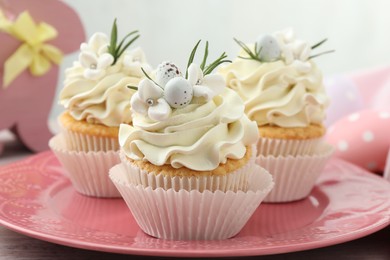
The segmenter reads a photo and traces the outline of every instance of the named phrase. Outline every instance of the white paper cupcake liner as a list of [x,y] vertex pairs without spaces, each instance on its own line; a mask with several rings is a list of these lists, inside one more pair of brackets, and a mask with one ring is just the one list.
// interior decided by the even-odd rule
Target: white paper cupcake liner
[[125,164],[120,164],[110,169],[110,177],[117,187],[141,229],[146,233],[154,237],[172,240],[215,240],[226,239],[234,236],[240,231],[264,198],[272,188],[273,184],[272,178],[270,174],[259,166],[255,166],[256,170],[249,175],[248,184],[248,189],[246,192],[240,191],[235,192],[231,191],[224,192],[219,190],[214,191],[206,190],[202,192],[195,190],[188,191],[183,189],[176,191],[172,189],[165,190],[161,188],[144,187],[140,184],[137,185],[129,182]]
[[125,167],[127,181],[135,185],[140,184],[144,187],[151,187],[152,189],[161,188],[165,190],[172,189],[176,191],[183,190],[197,190],[201,192],[204,190],[209,190],[213,191],[218,190],[223,191],[232,190],[230,191],[246,190],[248,186],[248,175],[256,169],[255,159],[256,161],[256,149],[253,145],[252,150],[252,155],[247,164],[233,172],[219,176],[215,175],[211,176],[174,177],[166,176],[162,174],[157,174],[140,169],[129,161],[123,151],[120,152],[120,158]]
[[92,151],[96,152],[103,151],[118,151],[120,147],[119,145],[118,138],[103,137],[84,134],[71,131],[65,128],[62,128],[62,132],[63,132],[66,143],[65,144],[67,149],[74,151],[82,151],[87,152]]
[[257,144],[257,154],[265,156],[271,155],[276,156],[285,156],[292,155],[290,156],[306,155],[310,155],[314,154],[317,148],[322,142],[322,138],[317,138],[305,140],[294,140],[276,139],[259,137]]
[[120,194],[109,178],[108,173],[109,173],[109,169],[120,162],[118,151],[98,152],[85,152],[69,151],[66,147],[64,137],[62,134],[58,134],[49,141],[49,146],[65,169],[75,189],[80,193],[89,196],[109,198],[120,197]]
[[265,198],[264,202],[288,202],[302,199],[308,196],[313,188],[318,177],[321,173],[326,163],[331,156],[334,150],[332,146],[324,143],[319,146],[315,154],[311,155],[297,156],[280,156],[276,157],[272,156],[259,156],[256,160],[257,164],[269,171],[273,177],[275,184],[275,186],[268,196]]

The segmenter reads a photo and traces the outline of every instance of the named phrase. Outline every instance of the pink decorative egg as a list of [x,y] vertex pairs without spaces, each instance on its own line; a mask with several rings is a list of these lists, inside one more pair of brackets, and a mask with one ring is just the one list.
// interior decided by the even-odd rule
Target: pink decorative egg
[[327,141],[336,147],[334,155],[339,158],[344,159],[371,171],[374,172],[383,172],[385,168],[387,155],[389,153],[390,145],[390,108],[378,110],[370,109],[362,110],[358,112],[350,114],[340,119],[336,122],[328,129]]
[[327,118],[325,123],[328,127],[339,119],[351,113],[353,113],[363,109],[363,98],[356,84],[352,81],[346,77],[336,76],[337,77],[327,78],[324,83],[326,88],[326,91],[329,96],[331,101],[330,105],[327,110]]

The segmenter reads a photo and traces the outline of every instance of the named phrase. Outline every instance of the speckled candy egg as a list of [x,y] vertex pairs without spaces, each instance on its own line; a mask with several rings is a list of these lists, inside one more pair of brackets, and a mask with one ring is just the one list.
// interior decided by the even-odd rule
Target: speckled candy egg
[[167,83],[164,90],[164,97],[165,99],[172,108],[182,108],[186,106],[191,102],[193,95],[193,89],[191,85],[187,80],[182,77],[175,77],[167,82]]
[[390,109],[382,110],[367,109],[351,114],[340,119],[329,128],[326,139],[329,143],[334,145],[336,149],[334,156],[344,159],[371,171],[376,172],[383,172],[390,147],[390,140],[389,136],[390,128]]
[[257,45],[257,51],[261,49],[259,56],[260,60],[267,62],[275,61],[275,60],[279,59],[280,55],[281,55],[281,51],[277,41],[276,38],[271,35],[260,35],[257,39],[256,43]]
[[174,78],[182,75],[180,71],[176,65],[170,62],[164,62],[160,64],[159,64],[156,71],[156,83],[157,83],[162,87],[164,88],[168,81]]

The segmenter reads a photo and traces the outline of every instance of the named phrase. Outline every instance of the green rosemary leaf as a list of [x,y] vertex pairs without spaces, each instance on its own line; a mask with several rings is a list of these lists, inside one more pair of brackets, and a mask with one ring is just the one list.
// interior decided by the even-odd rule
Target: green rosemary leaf
[[137,91],[138,89],[138,87],[137,86],[127,85],[127,88]]
[[325,51],[311,56],[310,55],[308,59],[312,59],[316,57],[322,56],[322,55],[335,52],[335,50],[328,50],[330,51]]
[[153,80],[146,72],[143,68],[142,66],[141,69],[142,71],[146,77],[147,78],[152,81],[155,82]]
[[163,89],[160,85],[155,82],[146,72],[143,68],[142,66],[141,69],[147,79],[151,80],[151,81],[162,89]]
[[[122,46],[127,38],[134,34],[139,32],[140,31],[137,30],[133,31],[126,35],[122,40],[116,49],[116,55],[117,55],[119,51],[122,47]],[[119,54],[118,57],[120,56]]]
[[108,48],[109,53],[113,55],[114,56],[116,48],[117,40],[117,26],[116,22],[117,20],[115,17],[114,22],[112,26],[111,35],[111,39],[110,44]]
[[255,44],[255,53],[253,53],[247,45],[241,41],[235,38],[233,38],[236,43],[249,55],[250,59],[252,59],[257,61],[262,62],[259,58],[258,55],[261,51],[261,47],[258,53],[257,50],[257,44]]
[[219,60],[221,61],[217,61],[219,62],[214,64],[213,65],[208,67],[204,72],[204,76],[205,76],[211,73],[215,68],[224,63],[230,63],[233,61],[229,60]]
[[256,56],[258,60],[259,58],[259,61],[261,61],[259,57],[260,57],[260,54],[262,50],[262,48],[261,46],[257,52],[256,50]]
[[141,36],[139,35],[138,35],[133,38],[121,49],[118,48],[117,50],[118,54],[117,52],[117,58],[119,58],[128,47]]
[[324,43],[329,39],[326,38],[321,41],[312,46],[311,45],[311,49],[314,49],[318,47]]
[[193,49],[190,55],[187,65],[185,78],[187,79],[188,77],[188,67],[190,66],[194,59],[195,54],[199,44],[200,44],[201,40],[199,40]]
[[253,52],[252,52],[248,46],[241,41],[240,41],[236,39],[234,39],[239,45],[250,57],[254,56]]
[[259,51],[258,49],[258,45],[256,41],[254,48],[255,52],[255,54],[258,56],[259,55],[262,49],[262,47],[260,47]]
[[200,66],[201,70],[203,71],[204,68],[207,61],[208,53],[208,44],[209,44],[207,40],[206,43],[204,55],[203,60]]
[[209,74],[218,66],[223,63],[228,62],[232,62],[229,60],[224,60],[227,56],[225,52],[221,54],[219,58],[218,58],[213,62],[206,67],[203,71],[204,76],[205,75]]
[[248,46],[241,41],[235,38],[233,38],[236,42],[247,54],[251,56],[252,52]]
[[248,60],[253,60],[253,58],[251,57],[249,57],[237,56],[238,58]]

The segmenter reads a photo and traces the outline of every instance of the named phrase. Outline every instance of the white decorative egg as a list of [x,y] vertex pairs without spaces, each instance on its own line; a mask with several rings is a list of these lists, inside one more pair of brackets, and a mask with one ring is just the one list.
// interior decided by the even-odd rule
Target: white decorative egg
[[175,77],[181,76],[182,74],[176,65],[170,62],[164,62],[160,64],[159,64],[156,71],[156,83],[157,83],[162,87],[164,88],[168,81]]
[[270,62],[279,59],[281,52],[279,45],[275,37],[271,35],[260,35],[257,39],[256,43],[257,43],[257,51],[261,49],[261,50],[258,56],[261,61]]
[[182,108],[188,105],[191,101],[193,97],[193,89],[190,83],[185,78],[181,77],[176,77],[170,80],[169,80],[165,86],[164,93],[164,97],[168,104],[173,108]]

